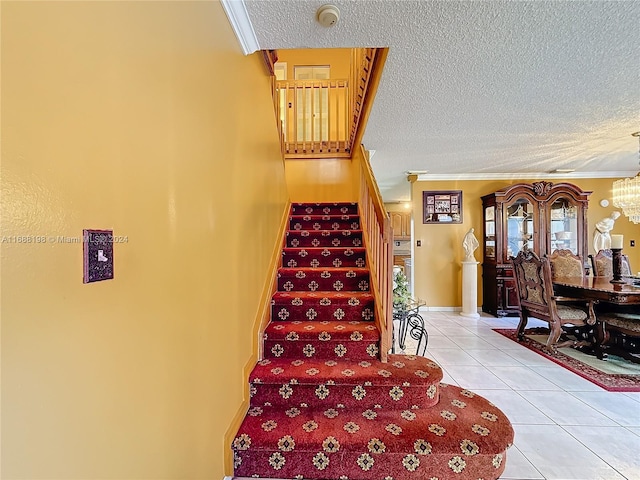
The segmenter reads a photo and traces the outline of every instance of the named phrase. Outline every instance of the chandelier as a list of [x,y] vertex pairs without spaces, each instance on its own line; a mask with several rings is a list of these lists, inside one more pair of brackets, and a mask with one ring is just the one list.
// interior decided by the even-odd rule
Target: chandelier
[[[640,223],[640,172],[633,178],[628,178],[617,180],[613,182],[613,202],[614,206],[622,209],[624,214],[635,224]],[[632,134],[633,136],[638,137],[639,143],[639,158],[640,156],[640,131]]]

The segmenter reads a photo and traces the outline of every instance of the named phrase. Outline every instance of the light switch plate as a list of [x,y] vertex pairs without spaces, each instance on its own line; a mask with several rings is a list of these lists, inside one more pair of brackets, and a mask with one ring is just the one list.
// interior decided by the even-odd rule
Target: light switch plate
[[93,230],[85,229],[83,232],[83,254],[84,258],[83,279],[83,283],[90,283],[114,278],[113,248],[113,230]]

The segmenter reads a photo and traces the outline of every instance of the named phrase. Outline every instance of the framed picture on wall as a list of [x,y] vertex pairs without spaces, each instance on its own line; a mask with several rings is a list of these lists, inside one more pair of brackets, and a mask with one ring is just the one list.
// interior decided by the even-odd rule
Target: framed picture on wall
[[462,223],[462,190],[454,191],[423,191],[423,224],[458,224]]

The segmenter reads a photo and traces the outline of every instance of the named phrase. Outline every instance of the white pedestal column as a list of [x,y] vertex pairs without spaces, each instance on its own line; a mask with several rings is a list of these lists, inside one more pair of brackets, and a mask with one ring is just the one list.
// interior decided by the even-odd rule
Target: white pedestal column
[[477,265],[480,263],[476,261],[462,261],[462,310],[460,313],[461,316],[472,317],[478,317],[480,316],[477,310]]

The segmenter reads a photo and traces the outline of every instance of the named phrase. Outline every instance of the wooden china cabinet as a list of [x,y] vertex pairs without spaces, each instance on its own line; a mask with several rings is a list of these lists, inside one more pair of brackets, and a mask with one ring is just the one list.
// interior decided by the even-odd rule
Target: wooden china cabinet
[[569,183],[542,182],[516,184],[482,197],[484,226],[483,233],[483,311],[498,316],[519,315],[518,298],[510,258],[517,255],[519,251],[525,249],[532,250],[541,257],[558,249],[568,249],[586,260],[588,244],[587,220],[588,198],[591,193]]

